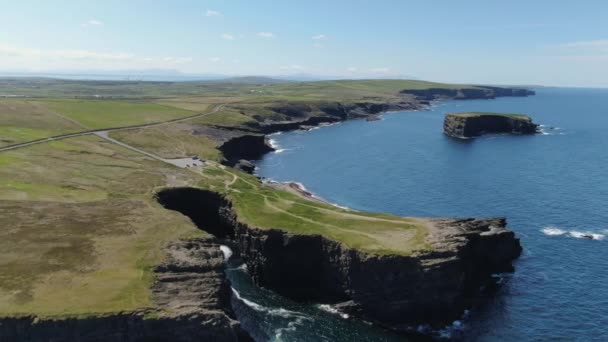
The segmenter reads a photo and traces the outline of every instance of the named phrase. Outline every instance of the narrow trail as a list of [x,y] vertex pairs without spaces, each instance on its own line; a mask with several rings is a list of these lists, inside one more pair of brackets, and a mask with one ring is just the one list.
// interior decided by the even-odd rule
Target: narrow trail
[[[43,143],[45,143],[63,139],[88,135],[95,134],[107,140],[111,139],[107,135],[108,132],[152,127],[173,123],[181,122],[213,114],[222,110],[225,104],[218,105],[212,110],[210,112],[197,114],[191,116],[159,122],[145,124],[111,128],[95,129],[79,132],[59,135],[55,136],[7,146],[0,147],[0,152],[8,151]],[[129,148],[133,150],[142,152],[144,152],[135,148]],[[156,159],[163,159],[159,157],[153,157]],[[117,140],[112,139],[114,143]]]

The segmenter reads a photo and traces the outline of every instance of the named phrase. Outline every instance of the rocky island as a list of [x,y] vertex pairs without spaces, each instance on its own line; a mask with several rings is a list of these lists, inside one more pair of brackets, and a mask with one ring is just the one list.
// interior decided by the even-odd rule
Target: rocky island
[[445,116],[443,129],[446,135],[457,138],[470,138],[486,134],[506,133],[515,134],[533,134],[538,133],[538,125],[534,123],[528,115],[516,114],[486,113],[478,112],[467,112],[465,113],[450,113]]

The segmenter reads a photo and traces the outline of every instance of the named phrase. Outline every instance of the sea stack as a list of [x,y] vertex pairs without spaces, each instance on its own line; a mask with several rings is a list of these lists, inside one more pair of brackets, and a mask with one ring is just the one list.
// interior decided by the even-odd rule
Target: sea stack
[[513,134],[533,134],[538,133],[538,125],[534,123],[528,115],[516,114],[488,113],[474,112],[466,112],[464,113],[452,113],[446,114],[444,122],[444,133],[449,136],[459,138],[470,138],[486,134],[508,133]]

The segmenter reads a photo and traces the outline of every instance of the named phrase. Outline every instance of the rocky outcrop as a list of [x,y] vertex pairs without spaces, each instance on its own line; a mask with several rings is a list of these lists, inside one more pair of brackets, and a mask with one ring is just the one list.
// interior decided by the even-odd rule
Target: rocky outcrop
[[453,99],[457,100],[474,99],[493,99],[497,97],[514,96],[527,96],[536,94],[531,90],[520,88],[507,88],[487,86],[477,86],[473,88],[463,88],[457,89],[439,88],[419,89],[413,90],[409,89],[403,90],[399,93],[415,95],[419,100],[428,101],[444,99]]
[[218,147],[224,156],[226,161],[225,164],[231,166],[235,165],[238,161],[243,159],[248,160],[258,160],[265,154],[274,150],[269,144],[266,137],[264,135],[254,134],[246,134],[230,139]]
[[[215,212],[216,216],[209,224],[203,223],[199,225],[202,229],[209,229],[221,222],[220,226],[227,230],[226,235],[233,235],[241,255],[246,261],[249,272],[258,285],[272,289],[283,295],[299,300],[335,303],[344,311],[389,327],[404,330],[421,323],[441,326],[460,317],[465,309],[471,306],[483,287],[492,283],[494,273],[513,271],[512,261],[520,255],[521,247],[513,232],[507,229],[505,219],[449,219],[429,221],[431,232],[427,242],[432,246],[431,251],[422,251],[412,255],[374,255],[353,249],[318,235],[306,235],[292,234],[280,229],[261,229],[249,226],[239,221],[228,200],[217,194],[206,190],[194,189],[201,212]],[[161,203],[168,208],[179,208],[179,203]],[[213,207],[213,210],[201,208],[205,206]],[[171,198],[179,202],[179,196]],[[191,211],[176,209],[184,213]],[[194,222],[201,222],[195,217]],[[175,189],[167,191],[182,191]],[[189,193],[193,190],[183,190]]]
[[177,241],[167,246],[167,256],[164,262],[155,268],[156,278],[152,291],[152,299],[156,305],[154,309],[120,313],[91,315],[87,317],[70,317],[48,318],[31,316],[0,319],[0,341],[196,341],[252,341],[235,319],[230,306],[231,298],[230,286],[224,275],[223,257],[218,244],[211,239],[196,239],[198,240]]
[[538,125],[532,122],[530,117],[523,115],[506,115],[490,113],[450,113],[445,116],[443,129],[445,134],[452,137],[463,138],[468,138],[493,133],[531,134],[538,133]]

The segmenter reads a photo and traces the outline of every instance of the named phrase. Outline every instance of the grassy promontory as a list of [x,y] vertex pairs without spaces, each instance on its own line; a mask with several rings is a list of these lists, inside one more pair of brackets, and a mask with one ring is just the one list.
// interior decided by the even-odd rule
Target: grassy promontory
[[[160,122],[192,117],[186,121],[109,132],[114,139],[160,158],[153,158],[91,134],[37,144],[0,152],[0,317],[30,315],[58,317],[120,312],[157,308],[150,289],[154,281],[154,266],[163,261],[165,246],[176,239],[206,236],[191,221],[178,213],[166,210],[155,201],[154,194],[162,188],[188,186],[215,191],[229,197],[240,220],[254,227],[281,229],[294,234],[316,234],[371,254],[409,255],[430,249],[428,238],[431,227],[425,220],[345,210],[262,184],[257,178],[222,165],[223,157],[218,147],[231,137],[240,134],[262,133],[262,123],[300,120],[358,106],[392,103],[415,108],[419,105],[415,96],[402,90],[447,89],[478,89],[474,86],[402,80],[333,81],[251,85],[247,84],[143,82],[92,82],[42,79],[22,81],[14,79],[0,81],[0,93],[22,98],[0,98],[0,147],[70,133]],[[184,158],[195,155],[209,161],[205,166],[182,168],[163,162],[162,158]]]

